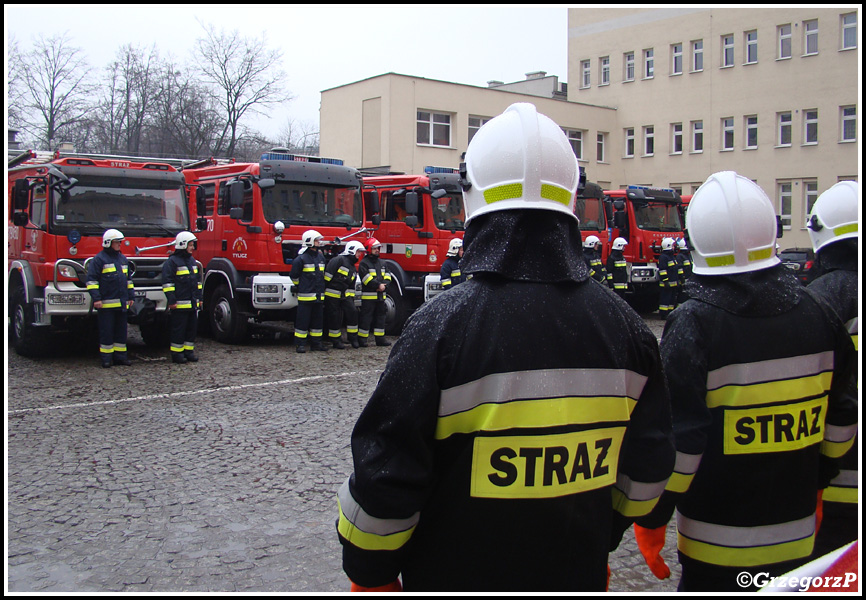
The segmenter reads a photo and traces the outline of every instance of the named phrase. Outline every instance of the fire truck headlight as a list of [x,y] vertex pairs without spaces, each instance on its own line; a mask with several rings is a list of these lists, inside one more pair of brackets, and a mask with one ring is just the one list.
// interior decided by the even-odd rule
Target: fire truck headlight
[[71,279],[78,279],[78,276],[74,268],[68,265],[61,265],[58,270],[59,274],[63,277]]
[[279,284],[256,284],[256,290],[257,294],[279,294],[281,291]]

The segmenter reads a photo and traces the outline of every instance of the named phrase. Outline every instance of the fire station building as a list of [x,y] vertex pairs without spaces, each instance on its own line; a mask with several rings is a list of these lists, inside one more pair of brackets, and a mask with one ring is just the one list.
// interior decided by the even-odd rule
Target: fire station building
[[568,85],[542,71],[526,74],[526,80],[510,83],[491,81],[484,87],[388,73],[321,92],[320,145],[322,155],[339,156],[350,165],[373,171],[422,172],[424,165],[457,166],[475,130],[514,102],[531,102],[563,128],[589,178],[607,189],[633,184],[672,187],[684,194],[691,194],[713,171],[734,170],[756,181],[772,198],[786,230],[781,247],[810,246],[804,220],[817,196],[839,180],[858,179],[858,11],[854,8],[780,6],[769,8],[583,8],[568,9]]

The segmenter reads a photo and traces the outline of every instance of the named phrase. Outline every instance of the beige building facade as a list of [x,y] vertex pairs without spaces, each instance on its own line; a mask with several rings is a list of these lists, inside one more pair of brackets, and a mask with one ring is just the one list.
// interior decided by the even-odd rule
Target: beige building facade
[[525,81],[507,84],[491,80],[486,88],[389,73],[323,91],[320,116],[321,155],[341,157],[347,164],[371,171],[420,173],[426,165],[456,167],[475,130],[514,102],[531,102],[563,128],[589,178],[607,189],[636,184],[671,187],[689,195],[713,172],[732,169],[758,182],[772,199],[785,227],[781,248],[809,246],[804,222],[813,201],[836,181],[859,178],[858,65],[858,9],[776,7],[772,8],[568,8],[568,86],[543,72],[527,73]]

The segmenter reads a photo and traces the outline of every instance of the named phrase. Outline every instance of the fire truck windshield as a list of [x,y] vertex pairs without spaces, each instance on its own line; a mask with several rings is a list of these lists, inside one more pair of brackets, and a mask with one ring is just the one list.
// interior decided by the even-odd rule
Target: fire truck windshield
[[582,231],[603,231],[606,227],[605,218],[603,210],[602,200],[598,198],[577,198],[575,208],[575,213],[579,220],[579,226]]
[[673,203],[657,202],[648,201],[650,202],[633,202],[635,222],[638,228],[644,230],[666,232],[679,232],[683,229],[678,209],[678,205]]
[[282,221],[287,225],[296,224],[318,226],[357,227],[363,224],[363,209],[359,187],[341,187],[318,184],[286,183],[278,181],[273,187],[262,190],[262,206],[265,219],[271,223]]
[[458,192],[452,192],[438,198],[432,198],[432,205],[435,223],[438,229],[453,231],[464,229],[465,213],[462,193]]
[[52,229],[59,233],[76,229],[85,234],[101,235],[107,227],[130,231],[127,235],[144,236],[173,236],[180,231],[189,229],[189,217],[184,187],[177,180],[165,181],[150,177],[138,179],[134,177],[111,175],[107,176],[79,175],[77,184],[67,191],[54,191],[52,195]]

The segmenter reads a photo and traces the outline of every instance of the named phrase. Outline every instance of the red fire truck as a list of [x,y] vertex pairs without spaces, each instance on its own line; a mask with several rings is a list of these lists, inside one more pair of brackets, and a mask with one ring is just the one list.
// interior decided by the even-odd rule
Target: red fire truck
[[[450,241],[456,237],[463,238],[465,213],[458,169],[427,166],[422,174],[409,175],[397,174],[364,177],[367,226],[382,245],[381,256],[387,263],[394,277],[387,301],[386,331],[390,334],[399,334],[406,319],[425,299],[441,291],[438,274],[445,259]],[[377,212],[371,204],[373,198],[381,204],[380,222],[377,226],[371,219]]]
[[661,250],[661,240],[666,237],[678,239],[683,237],[682,202],[680,195],[673,189],[630,185],[626,189],[602,191],[595,183],[587,183],[584,192],[577,197],[575,212],[580,220],[581,233],[584,240],[591,235],[596,235],[601,241],[603,263],[607,260],[613,241],[618,237],[623,237],[629,242],[624,251],[629,273],[629,287],[625,298],[639,311],[653,311],[658,305],[659,281],[657,261]]
[[[196,188],[195,212],[204,222],[199,233],[196,257],[204,264],[204,314],[214,339],[227,343],[240,343],[246,339],[254,326],[266,325],[270,322],[293,320],[297,303],[290,277],[291,265],[301,246],[303,231],[315,229],[327,240],[325,255],[338,254],[347,240],[366,238],[365,219],[361,191],[361,175],[356,169],[344,166],[341,160],[290,154],[285,148],[263,154],[259,163],[240,163],[212,160],[182,170],[187,182]],[[370,211],[378,212],[376,197],[370,197]]]
[[102,236],[107,228],[118,228],[126,235],[122,249],[134,271],[135,299],[128,320],[139,325],[144,339],[149,344],[160,344],[166,337],[166,300],[162,291],[161,270],[168,253],[167,247],[177,233],[190,227],[188,204],[183,176],[165,159],[27,151],[11,159],[8,165],[9,198],[8,255],[9,313],[13,346],[19,354],[30,356],[41,354],[52,341],[53,334],[66,332],[84,336],[96,330],[90,295],[86,289],[86,268],[88,261],[102,250]]

